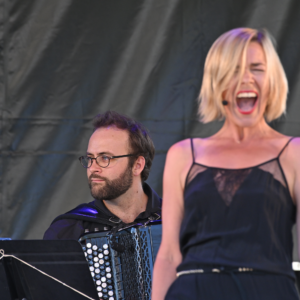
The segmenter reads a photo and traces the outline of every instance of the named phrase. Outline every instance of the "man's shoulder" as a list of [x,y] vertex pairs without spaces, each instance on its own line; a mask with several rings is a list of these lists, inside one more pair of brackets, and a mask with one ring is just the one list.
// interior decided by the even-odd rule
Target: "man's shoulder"
[[[75,220],[96,223],[106,225],[113,226],[121,221],[116,217],[109,212],[105,207],[101,208],[101,203],[97,202],[97,204],[95,200],[88,203],[83,203],[74,208],[67,212],[57,217],[53,220],[51,224],[55,223],[62,220]],[[141,214],[139,219],[148,219],[150,215],[154,214],[161,216],[161,210],[162,200],[159,196],[148,184],[144,183],[143,188],[145,193],[148,197],[148,204],[145,212]]]
[[67,212],[57,217],[53,220],[52,224],[60,220],[71,219],[85,221],[97,223],[110,225],[110,224],[109,220],[110,216],[106,214],[95,206],[95,201],[94,201],[87,203],[83,203],[74,208]]
[[161,218],[161,212],[162,200],[160,196],[146,183],[144,181],[143,185],[143,189],[148,198],[148,202],[146,208],[146,210],[139,215],[136,220],[136,222],[140,223],[141,222],[147,222],[153,220],[160,220]]
[[162,200],[160,196],[157,194],[155,190],[151,188],[148,184],[144,182],[143,184],[143,188],[145,193],[148,197],[148,201],[150,200],[151,205],[150,205],[146,208],[150,207],[154,208],[159,208],[161,209],[162,204]]

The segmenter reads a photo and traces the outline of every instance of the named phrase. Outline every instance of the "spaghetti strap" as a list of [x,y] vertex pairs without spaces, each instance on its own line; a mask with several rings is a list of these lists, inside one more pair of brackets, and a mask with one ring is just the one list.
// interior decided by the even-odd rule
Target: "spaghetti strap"
[[191,149],[192,153],[193,163],[195,162],[194,151],[193,138],[190,138],[191,144]]
[[292,138],[291,137],[282,149],[278,155],[277,158],[281,157],[280,156],[286,148],[292,139],[295,139],[294,138],[293,136]]

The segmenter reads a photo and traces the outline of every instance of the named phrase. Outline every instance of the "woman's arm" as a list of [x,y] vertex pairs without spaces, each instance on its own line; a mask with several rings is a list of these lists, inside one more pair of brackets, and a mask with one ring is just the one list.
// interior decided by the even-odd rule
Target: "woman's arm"
[[292,197],[297,209],[296,218],[296,223],[298,246],[298,257],[300,260],[300,138],[294,138],[290,143],[284,152],[280,159],[282,164],[285,176],[287,180],[288,186],[290,190],[290,193]]
[[169,287],[176,278],[176,268],[180,263],[182,259],[179,243],[179,236],[180,228],[184,212],[184,206],[183,193],[186,175],[192,162],[192,158],[190,144],[189,140],[185,140],[172,146],[168,152],[165,165],[163,180],[163,195],[162,218],[162,241],[155,263],[154,268],[153,281],[152,300],[163,300]]
[[292,157],[293,157],[292,161],[294,166],[295,166],[294,172],[294,176],[293,189],[292,193],[294,197],[297,208],[297,213],[296,224],[297,228],[298,252],[298,259],[300,259],[300,138],[297,138],[292,141],[293,150]]

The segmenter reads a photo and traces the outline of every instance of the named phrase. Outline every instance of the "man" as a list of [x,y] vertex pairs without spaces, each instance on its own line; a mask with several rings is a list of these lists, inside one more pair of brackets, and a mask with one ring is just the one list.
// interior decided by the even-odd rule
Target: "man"
[[80,162],[87,170],[87,175],[92,196],[95,200],[89,203],[81,204],[74,209],[56,218],[44,234],[44,239],[72,239],[77,240],[84,234],[99,231],[107,231],[113,228],[120,228],[137,223],[143,224],[153,220],[160,219],[161,209],[161,198],[144,182],[148,177],[155,151],[153,143],[144,127],[132,119],[112,111],[108,111],[104,114],[98,115],[94,121],[94,132],[90,138],[86,155],[79,158]]

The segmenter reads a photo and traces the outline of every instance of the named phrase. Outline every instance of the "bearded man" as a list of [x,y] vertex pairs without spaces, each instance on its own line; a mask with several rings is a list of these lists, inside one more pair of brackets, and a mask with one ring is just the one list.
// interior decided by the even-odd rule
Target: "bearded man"
[[160,219],[161,209],[161,198],[150,187],[145,181],[148,177],[155,151],[153,143],[146,130],[141,124],[125,116],[112,111],[97,116],[93,121],[94,131],[90,138],[86,155],[79,158],[82,165],[87,171],[87,175],[92,196],[95,200],[89,203],[81,204],[74,209],[56,218],[44,234],[44,239],[72,239],[77,240],[86,233],[110,230],[115,227],[121,228],[138,223],[144,224],[153,220]]

